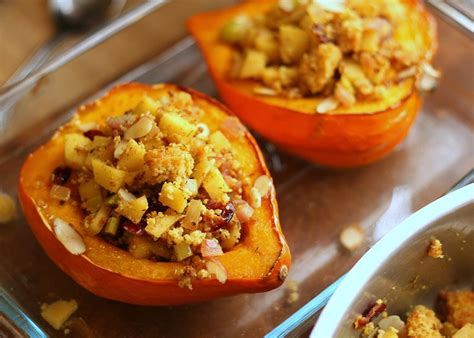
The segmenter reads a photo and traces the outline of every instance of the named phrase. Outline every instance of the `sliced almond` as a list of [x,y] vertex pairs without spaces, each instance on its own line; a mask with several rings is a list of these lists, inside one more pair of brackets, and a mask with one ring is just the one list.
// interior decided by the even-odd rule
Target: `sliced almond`
[[259,95],[270,96],[275,96],[279,93],[273,89],[266,87],[255,87],[253,90],[254,93]]
[[328,97],[321,101],[316,108],[316,112],[319,113],[323,114],[336,109],[339,105],[339,101],[333,97]]
[[355,224],[354,224],[347,227],[341,232],[340,237],[340,241],[343,246],[347,249],[351,251],[358,249],[363,243],[364,241],[364,231],[359,225]]
[[79,255],[85,252],[86,248],[84,242],[82,238],[70,224],[59,218],[54,218],[54,232],[57,238],[71,254],[75,255]]

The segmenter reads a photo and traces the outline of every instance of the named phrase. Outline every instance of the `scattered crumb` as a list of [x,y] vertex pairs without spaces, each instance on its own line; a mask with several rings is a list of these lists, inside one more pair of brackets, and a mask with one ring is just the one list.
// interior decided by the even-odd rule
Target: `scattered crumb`
[[340,237],[340,241],[343,246],[350,251],[356,250],[363,244],[365,236],[364,231],[360,225],[356,224],[353,224],[348,226],[341,232]]
[[63,331],[65,335],[68,335],[70,333],[70,329],[69,328],[65,328],[67,329],[63,329],[65,330]]
[[41,307],[41,315],[51,326],[57,330],[61,329],[62,326],[67,319],[77,310],[78,306],[77,302],[74,300],[67,301],[63,300],[59,300],[50,304],[43,304]]
[[432,257],[433,258],[440,258],[440,259],[444,258],[442,244],[438,239],[434,238],[432,238],[428,247],[427,252],[428,256]]
[[16,215],[16,204],[14,199],[9,195],[5,193],[1,192],[0,193],[0,223],[7,223],[15,219]]
[[287,298],[287,302],[288,304],[292,304],[298,301],[299,299],[299,287],[298,283],[294,280],[289,280],[287,283],[287,291],[288,295]]

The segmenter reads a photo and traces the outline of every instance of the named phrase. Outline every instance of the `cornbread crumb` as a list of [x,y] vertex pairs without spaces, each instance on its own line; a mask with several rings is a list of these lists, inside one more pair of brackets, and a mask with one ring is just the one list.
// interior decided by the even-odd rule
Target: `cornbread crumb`
[[7,194],[2,192],[0,192],[0,223],[7,223],[11,221],[15,218],[16,214],[16,204],[13,198]]
[[408,337],[413,338],[441,338],[443,337],[440,332],[442,325],[441,323],[432,310],[422,305],[417,305],[411,312],[408,316],[406,325],[407,329]]
[[440,259],[444,258],[442,244],[438,239],[434,238],[432,238],[429,245],[427,252],[428,256],[432,257],[433,258],[440,258]]
[[287,299],[287,303],[291,305],[299,300],[299,287],[298,283],[294,280],[288,280],[287,285],[287,290],[288,294]]
[[445,291],[440,293],[440,298],[445,302],[444,304],[447,316],[447,321],[453,324],[456,328],[460,328],[467,324],[474,324],[474,291]]

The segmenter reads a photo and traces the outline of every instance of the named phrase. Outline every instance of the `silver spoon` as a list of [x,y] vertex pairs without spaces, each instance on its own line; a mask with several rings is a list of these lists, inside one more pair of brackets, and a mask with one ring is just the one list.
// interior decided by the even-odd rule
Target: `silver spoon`
[[56,33],[47,41],[8,79],[4,85],[12,84],[24,78],[32,72],[40,68],[47,61],[54,50],[65,38],[72,34],[89,30],[103,21],[108,17],[117,15],[123,7],[126,0],[49,0],[48,3],[49,10],[52,16],[56,29]]

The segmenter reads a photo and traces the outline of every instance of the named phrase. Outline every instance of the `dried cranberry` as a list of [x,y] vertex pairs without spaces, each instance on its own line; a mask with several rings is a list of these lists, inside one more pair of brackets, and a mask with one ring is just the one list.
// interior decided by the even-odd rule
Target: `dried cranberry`
[[355,322],[354,323],[354,328],[358,329],[363,327],[384,311],[385,311],[386,307],[386,304],[382,303],[377,303],[377,302],[372,304],[363,312],[361,317],[357,318]]
[[51,176],[51,179],[53,183],[60,185],[64,185],[69,179],[73,170],[70,167],[66,166],[60,166],[56,168],[55,168]]
[[146,226],[145,222],[141,222],[137,224],[134,223],[128,220],[126,220],[123,224],[123,226],[124,230],[137,235],[142,235],[145,233],[144,230]]
[[225,205],[219,202],[211,201],[207,204],[207,208],[216,210],[217,209],[221,210],[221,215],[209,216],[208,223],[213,231],[217,230],[228,224],[231,220],[234,215],[235,211],[235,207],[232,202],[229,202]]
[[154,211],[157,212],[162,212],[166,211],[167,207],[162,204],[159,200],[157,195],[155,194],[156,195],[147,196],[148,206],[147,213],[150,212]]
[[93,140],[95,136],[104,136],[104,133],[102,131],[94,129],[90,130],[89,130],[83,133],[84,136],[92,140]]

